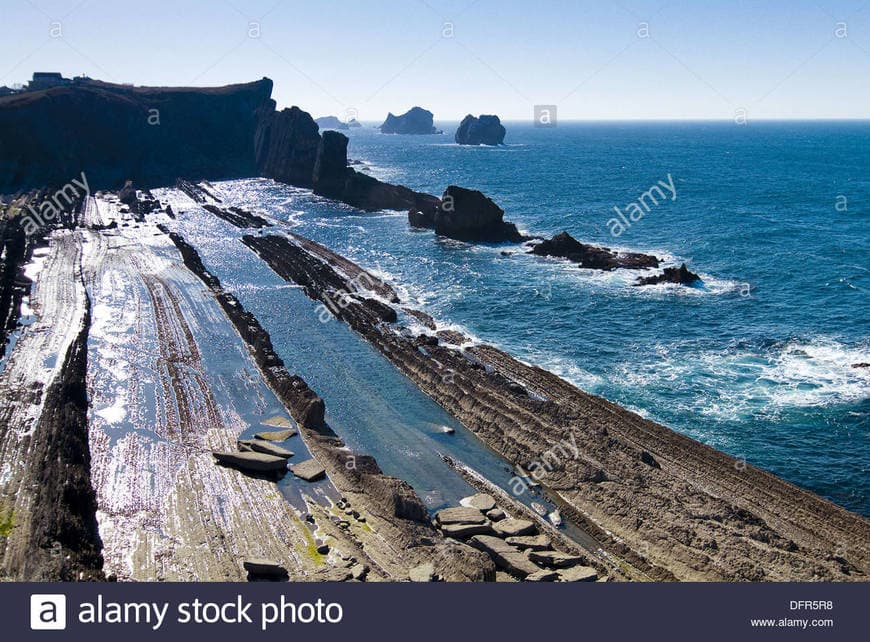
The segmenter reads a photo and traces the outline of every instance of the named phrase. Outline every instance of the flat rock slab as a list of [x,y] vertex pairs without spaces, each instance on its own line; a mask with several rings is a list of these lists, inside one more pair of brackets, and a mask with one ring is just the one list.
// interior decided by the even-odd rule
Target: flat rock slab
[[528,520],[509,518],[494,523],[493,527],[497,534],[503,537],[519,536],[532,534],[536,531],[536,527],[534,523]]
[[551,568],[557,568],[562,569],[579,565],[583,562],[583,558],[557,551],[530,551],[529,558],[537,564]]
[[290,467],[291,472],[297,477],[309,482],[317,481],[325,476],[325,470],[315,459],[311,459],[292,465]]
[[267,441],[284,441],[292,437],[298,433],[295,429],[286,429],[282,430],[258,432],[254,435],[256,439]]
[[286,459],[262,453],[250,452],[228,453],[214,452],[213,455],[219,463],[240,469],[258,472],[267,472],[282,471],[286,470],[287,464]]
[[494,532],[490,523],[486,522],[482,524],[473,524],[457,523],[446,524],[441,527],[443,534],[448,537],[452,537],[462,539],[476,535],[484,534],[489,535]]
[[454,507],[438,511],[435,516],[437,522],[442,525],[451,524],[483,524],[487,522],[486,518],[480,510],[470,507]]
[[543,534],[531,536],[513,536],[505,538],[507,543],[523,550],[540,551],[548,550],[552,548],[552,543],[549,537]]
[[475,508],[485,513],[486,512],[492,510],[496,507],[496,503],[492,496],[485,494],[475,494],[475,495],[463,498],[460,502],[461,506]]
[[594,568],[583,566],[574,566],[574,567],[558,571],[559,579],[566,582],[593,582],[597,580],[598,576],[597,572]]
[[430,561],[419,565],[409,570],[409,579],[413,582],[432,582],[434,579],[434,566]]
[[503,540],[496,537],[484,535],[476,535],[469,540],[470,545],[486,553],[491,557],[498,567],[518,576],[525,577],[541,570],[523,553]]
[[507,516],[503,509],[496,508],[486,512],[486,516],[492,521],[499,521],[505,519]]
[[545,569],[543,569],[529,575],[524,579],[529,582],[555,582],[559,577],[557,572]]
[[251,558],[244,561],[243,565],[246,571],[253,576],[262,577],[271,577],[276,578],[287,577],[288,573],[285,568],[275,561],[262,558]]
[[293,452],[275,444],[265,441],[260,440],[239,440],[238,443],[240,450],[248,450],[262,453],[286,459],[293,456]]

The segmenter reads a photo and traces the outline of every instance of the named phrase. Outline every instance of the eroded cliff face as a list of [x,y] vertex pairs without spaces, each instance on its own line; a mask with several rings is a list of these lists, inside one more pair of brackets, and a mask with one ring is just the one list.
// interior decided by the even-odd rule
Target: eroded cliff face
[[404,210],[415,208],[427,212],[433,212],[440,202],[437,197],[411,190],[403,186],[385,183],[348,167],[347,157],[348,137],[338,131],[319,132],[317,124],[311,115],[295,106],[278,112],[274,110],[274,102],[271,102],[271,112],[268,106],[261,113],[260,125],[256,133],[256,160],[259,175],[296,186],[311,188],[319,195],[338,200],[360,209],[371,211],[383,209]]
[[173,183],[178,176],[215,179],[255,175],[257,170],[254,151],[255,136],[260,115],[270,101],[272,81],[265,78],[257,82],[213,88],[172,88],[138,87],[91,81],[63,87],[0,98],[0,193],[67,182],[85,172],[93,188],[121,188],[129,178],[140,188]]

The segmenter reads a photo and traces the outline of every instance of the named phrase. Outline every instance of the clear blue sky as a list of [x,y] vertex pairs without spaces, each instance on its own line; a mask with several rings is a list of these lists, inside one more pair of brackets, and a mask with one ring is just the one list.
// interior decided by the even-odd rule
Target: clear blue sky
[[315,0],[1,0],[0,85],[24,82],[35,69],[145,85],[217,85],[271,77],[276,85],[274,96],[281,107],[296,104],[318,116],[356,110],[362,120],[377,121],[417,104],[433,110],[437,120],[456,120],[466,113],[496,113],[507,119],[530,119],[533,104],[557,104],[561,119],[727,118],[744,109],[750,118],[870,118],[870,0],[616,0]]

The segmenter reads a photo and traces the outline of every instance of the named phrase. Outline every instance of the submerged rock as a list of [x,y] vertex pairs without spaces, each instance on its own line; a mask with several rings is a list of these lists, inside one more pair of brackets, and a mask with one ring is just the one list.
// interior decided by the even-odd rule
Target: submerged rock
[[420,107],[414,106],[407,112],[399,116],[389,113],[385,121],[379,128],[381,133],[390,134],[406,134],[419,135],[438,134],[442,132],[434,127],[434,117],[433,113]]
[[637,253],[620,253],[614,252],[608,248],[581,243],[565,231],[549,239],[543,241],[532,248],[531,253],[541,256],[561,257],[576,263],[582,268],[609,271],[620,268],[633,269],[642,269],[659,267],[659,259],[654,256]]
[[671,283],[685,285],[692,285],[701,281],[701,277],[693,272],[689,271],[685,263],[683,263],[680,268],[670,267],[665,269],[662,274],[649,277],[643,277],[638,279],[633,285],[637,286],[654,285],[664,283]]
[[462,121],[455,134],[455,142],[462,145],[499,145],[503,143],[506,131],[497,115],[481,115],[477,118],[469,114]]

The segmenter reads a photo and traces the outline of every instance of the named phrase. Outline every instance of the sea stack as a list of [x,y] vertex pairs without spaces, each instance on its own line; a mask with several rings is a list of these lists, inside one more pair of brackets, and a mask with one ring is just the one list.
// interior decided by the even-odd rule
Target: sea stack
[[455,142],[461,145],[487,145],[494,146],[503,144],[506,133],[506,129],[501,123],[498,115],[481,115],[477,118],[469,114],[462,121],[455,134]]
[[399,116],[389,113],[385,121],[380,127],[381,133],[390,134],[397,134],[420,135],[440,134],[442,132],[434,127],[434,117],[433,113],[420,107],[415,106],[405,113]]
[[315,119],[315,121],[321,130],[345,130],[349,129],[350,125],[349,123],[345,123],[334,116],[325,116]]
[[469,242],[520,242],[527,240],[518,230],[515,224],[503,220],[504,212],[498,205],[479,191],[451,185],[447,187],[437,208],[432,212],[426,212],[416,209],[409,210],[409,223],[415,227],[432,227],[438,235]]

